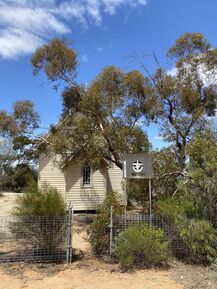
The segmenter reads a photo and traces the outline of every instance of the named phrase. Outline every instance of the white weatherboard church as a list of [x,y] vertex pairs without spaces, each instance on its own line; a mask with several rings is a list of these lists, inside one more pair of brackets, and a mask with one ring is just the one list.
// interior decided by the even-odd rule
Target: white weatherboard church
[[107,195],[112,192],[116,192],[122,196],[123,192],[122,186],[123,174],[122,170],[115,166],[108,168],[104,170],[94,170],[88,165],[78,164],[72,164],[68,166],[64,171],[61,171],[54,163],[56,156],[50,153],[49,155],[41,154],[39,160],[39,174],[38,179],[39,187],[46,183],[57,188],[61,192],[65,199],[68,204],[70,201],[73,206],[74,210],[96,210],[97,206],[102,203]]

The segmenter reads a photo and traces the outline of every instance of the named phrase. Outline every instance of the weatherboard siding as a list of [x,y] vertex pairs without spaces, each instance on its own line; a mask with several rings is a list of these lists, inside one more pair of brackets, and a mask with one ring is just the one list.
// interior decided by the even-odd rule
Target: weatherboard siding
[[103,202],[107,194],[107,182],[105,173],[98,170],[93,171],[92,180],[92,187],[84,188],[82,187],[81,178],[81,165],[72,165],[67,168],[66,175],[66,196],[67,202],[71,202],[75,210],[93,210],[97,208],[97,206]]
[[53,155],[45,156],[47,155],[40,155],[39,162],[39,169],[38,184],[40,188],[45,183],[57,188],[57,190],[61,192],[64,196],[65,199],[65,177],[64,173],[60,171],[56,165],[54,164],[55,156]]
[[40,188],[44,183],[50,184],[55,187],[62,193],[64,197],[67,202],[72,204],[75,210],[95,210],[99,204],[103,202],[108,193],[115,192],[122,194],[122,170],[115,166],[111,168],[106,171],[102,171],[98,170],[93,171],[92,180],[92,187],[88,187],[86,188],[82,187],[81,168],[81,164],[72,164],[68,166],[65,172],[63,172],[54,164],[55,158],[55,154],[50,154],[49,156],[41,155],[39,159],[39,172],[38,183]]
[[107,187],[108,193],[112,192],[116,192],[120,194],[124,193],[123,192],[122,184],[123,176],[123,171],[119,168],[116,166],[114,166],[108,169],[108,183],[107,181],[108,186]]

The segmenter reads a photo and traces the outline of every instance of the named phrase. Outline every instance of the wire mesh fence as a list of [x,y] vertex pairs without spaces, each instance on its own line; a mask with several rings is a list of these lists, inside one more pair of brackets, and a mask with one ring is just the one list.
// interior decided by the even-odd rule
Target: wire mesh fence
[[0,216],[0,262],[16,262],[20,261],[29,262],[59,262],[64,261],[71,262],[72,246],[71,242],[72,238],[71,234],[72,230],[72,212],[69,211],[66,216],[24,216],[20,217],[6,216]]
[[169,249],[172,254],[177,256],[184,255],[188,254],[188,249],[185,243],[182,239],[175,225],[160,216],[154,215],[138,214],[127,213],[117,216],[111,216],[110,233],[110,251],[111,253],[113,248],[119,235],[122,232],[131,226],[136,225],[141,225],[141,224],[149,226],[156,229],[162,229],[164,232],[165,239],[168,243]]

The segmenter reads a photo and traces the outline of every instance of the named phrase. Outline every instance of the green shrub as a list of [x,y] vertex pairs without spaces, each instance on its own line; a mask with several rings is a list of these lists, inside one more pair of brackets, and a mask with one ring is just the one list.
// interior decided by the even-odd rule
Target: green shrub
[[62,196],[56,189],[50,186],[45,185],[40,189],[38,190],[34,183],[26,190],[26,192],[22,195],[17,197],[15,207],[12,213],[16,217],[15,221],[11,223],[10,228],[13,235],[18,239],[22,238],[31,243],[34,248],[45,250],[52,250],[58,247],[62,240],[63,234],[65,234],[66,218],[66,205]]
[[148,199],[149,201],[148,190],[148,183],[146,179],[128,179],[127,184],[126,182],[127,188],[127,196],[129,200],[135,200],[137,203],[142,205],[144,209],[148,206],[146,206]]
[[14,209],[12,213],[16,216],[27,216],[31,215],[35,216],[56,215],[54,216],[61,215],[65,215],[66,211],[66,205],[64,199],[61,194],[57,189],[51,186],[44,184],[39,190],[34,182],[29,185],[30,186],[25,189],[23,194],[17,197]]
[[17,166],[13,167],[9,166],[5,166],[4,168],[4,172],[0,175],[0,189],[2,190],[9,191],[20,192],[27,187],[29,183],[33,181],[36,182],[37,180],[37,173],[35,169],[30,166],[26,164],[18,164]]
[[159,200],[157,203],[157,207],[160,215],[165,218],[169,220],[174,223],[181,217],[179,216],[185,216],[189,218],[192,218],[196,214],[194,205],[192,201],[190,200],[178,198],[173,198],[170,197]]
[[[179,244],[183,243],[183,254],[179,255],[186,258],[191,261],[199,263],[212,262],[217,256],[217,232],[208,220],[199,219],[199,215],[200,216],[196,207],[192,201],[181,199],[174,199],[169,198],[162,200],[158,201],[158,207],[160,214],[166,219],[166,223],[169,220],[173,226],[171,226],[170,238],[174,237],[178,240]],[[174,246],[173,254],[178,249]],[[174,231],[173,227],[176,229]]]
[[115,252],[120,263],[122,267],[128,268],[134,265],[139,267],[157,265],[161,264],[167,261],[169,257],[169,253],[168,244],[165,240],[164,232],[160,229],[155,229],[147,225],[134,225],[125,230],[119,237],[116,244]]
[[109,236],[110,230],[109,226],[110,222],[110,214],[111,206],[113,206],[113,216],[117,215],[118,214],[123,214],[124,210],[122,205],[119,202],[115,193],[110,193],[105,200],[102,205],[100,205],[97,211],[97,215],[94,221],[91,225],[90,230],[90,240],[94,254],[98,256],[101,256],[107,254],[109,250]]
[[14,170],[14,173],[12,177],[12,181],[13,191],[18,192],[20,192],[27,187],[30,182],[37,182],[37,173],[35,169],[30,166],[26,164],[18,164]]
[[214,261],[217,257],[217,232],[209,222],[205,220],[199,220],[193,219],[184,221],[180,224],[178,224],[178,228],[181,236],[183,240],[187,245],[189,249],[190,253],[190,259],[195,262],[199,263],[204,262],[210,262]]

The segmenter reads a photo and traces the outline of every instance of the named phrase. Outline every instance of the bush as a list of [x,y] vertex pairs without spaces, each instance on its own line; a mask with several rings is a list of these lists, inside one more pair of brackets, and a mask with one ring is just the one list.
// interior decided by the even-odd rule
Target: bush
[[115,193],[110,193],[105,200],[102,205],[100,205],[97,211],[97,215],[94,221],[91,225],[90,230],[90,240],[94,254],[97,256],[101,256],[107,254],[109,250],[109,236],[110,230],[109,226],[110,222],[110,214],[111,206],[113,206],[113,216],[124,213],[124,209],[123,208],[117,199],[117,197]]
[[[174,226],[175,230],[170,230],[170,239],[173,237],[178,240],[179,244],[183,244],[183,254],[179,255],[188,259],[193,262],[202,263],[212,262],[217,256],[217,232],[209,221],[204,219],[199,219],[200,216],[196,207],[192,201],[185,200],[181,199],[165,199],[158,202],[158,208],[161,215],[166,219],[166,223],[169,220]],[[176,255],[177,248],[175,246],[173,251]]]
[[128,179],[127,184],[127,195],[129,200],[135,200],[137,203],[142,205],[144,209],[147,207],[146,205],[149,199],[148,190],[148,183],[146,179]]
[[34,183],[26,190],[26,191],[23,195],[17,197],[15,207],[13,211],[13,215],[17,217],[15,222],[11,223],[10,229],[12,233],[16,238],[20,238],[24,239],[32,244],[34,248],[45,250],[52,250],[58,247],[62,240],[63,233],[65,235],[66,217],[66,205],[62,196],[56,189],[50,186],[45,185],[40,189],[38,190]]
[[66,214],[66,205],[64,199],[61,194],[57,189],[51,186],[44,184],[39,190],[36,185],[33,181],[23,192],[25,193],[16,198],[15,208],[12,213],[16,216],[30,216],[28,215],[37,216],[47,216],[45,215],[56,216],[60,215],[62,216]]
[[2,190],[9,191],[20,192],[27,187],[28,187],[28,184],[34,181],[36,182],[37,180],[37,174],[36,170],[32,167],[26,164],[19,164],[15,167],[7,166],[4,167],[4,172],[0,177],[0,189]]
[[188,247],[190,252],[190,259],[195,262],[199,263],[206,262],[210,263],[214,261],[217,257],[217,232],[209,222],[205,220],[199,220],[194,219],[190,220],[186,220],[188,221],[178,225],[181,237]]
[[146,266],[158,265],[162,263],[167,261],[169,257],[169,253],[168,244],[165,240],[164,232],[160,229],[155,229],[146,225],[134,225],[125,230],[119,237],[116,245],[115,252],[120,263],[122,267],[128,268],[133,265],[141,267]]
[[157,208],[161,216],[169,220],[174,223],[176,223],[179,218],[185,216],[189,218],[193,218],[196,214],[195,208],[193,203],[192,201],[187,199],[188,198],[183,199],[179,198],[173,198],[170,197],[159,200],[157,203]]
[[37,173],[35,169],[30,166],[26,164],[18,164],[14,170],[14,172],[12,178],[12,183],[13,191],[18,192],[20,192],[27,187],[30,182],[37,182]]

